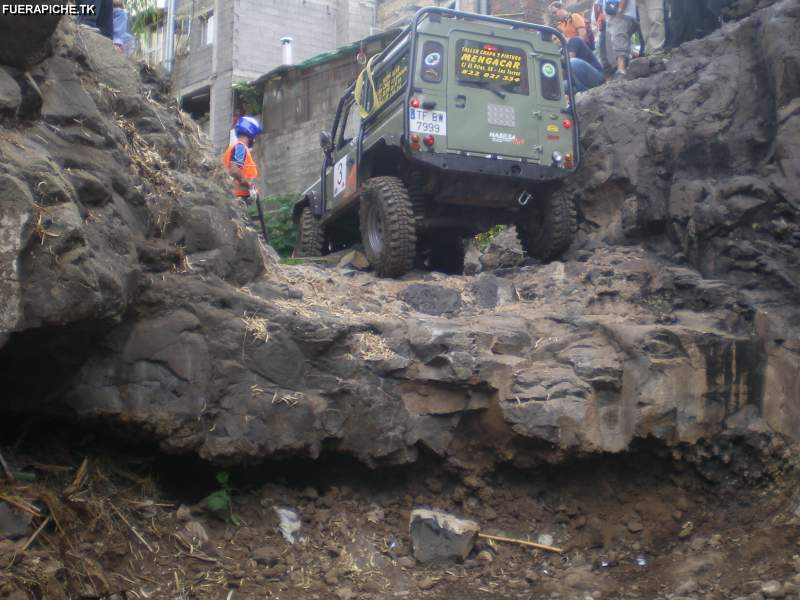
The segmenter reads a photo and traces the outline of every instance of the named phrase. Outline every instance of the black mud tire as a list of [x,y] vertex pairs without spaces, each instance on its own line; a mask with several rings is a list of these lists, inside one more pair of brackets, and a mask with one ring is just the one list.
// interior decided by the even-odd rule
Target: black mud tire
[[430,270],[439,272],[450,275],[463,275],[466,247],[464,241],[460,236],[454,235],[442,235],[438,240],[430,242],[427,265]]
[[567,250],[574,239],[576,228],[576,212],[574,203],[569,195],[563,190],[554,190],[544,199],[532,198],[523,211],[517,224],[517,231],[523,250],[531,257],[545,262],[557,258]]
[[368,179],[363,186],[360,195],[359,219],[361,238],[365,253],[376,274],[381,277],[400,277],[413,268],[416,254],[416,222],[411,199],[408,191],[401,179],[388,176],[382,176]]
[[293,255],[296,257],[317,257],[322,255],[324,243],[324,235],[318,220],[309,206],[307,206],[302,209],[299,220],[298,237]]

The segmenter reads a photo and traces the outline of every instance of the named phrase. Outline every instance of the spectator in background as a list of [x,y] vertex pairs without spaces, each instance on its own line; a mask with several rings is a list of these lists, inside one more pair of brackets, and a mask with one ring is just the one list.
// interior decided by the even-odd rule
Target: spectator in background
[[603,0],[603,10],[606,23],[606,31],[608,36],[606,43],[610,45],[614,64],[616,68],[615,78],[623,78],[626,74],[627,65],[631,51],[631,37],[637,26],[637,7],[636,0]]
[[730,0],[668,0],[668,17],[667,21],[668,35],[668,42],[670,46],[675,47],[686,41],[702,37],[719,27],[721,20],[721,12],[724,5],[728,4]]
[[569,13],[563,6],[562,2],[554,2],[549,5],[549,11],[554,23],[556,23],[558,28],[568,40],[574,37],[578,37],[588,44],[589,40],[587,32],[587,27],[585,19],[579,13]]
[[92,14],[88,14],[78,17],[79,24],[96,30],[109,39],[113,39],[114,28],[113,21],[113,13],[112,0],[77,0],[78,5],[83,6],[93,7]]
[[128,12],[124,6],[124,0],[113,0],[113,43],[120,51],[129,54],[133,51],[134,40],[133,36],[129,33],[128,26]]
[[570,62],[570,66],[575,92],[582,92],[600,85],[604,83],[605,79],[603,75],[603,67],[586,43],[578,37],[573,37],[568,42],[568,51]]
[[664,51],[665,41],[665,19],[664,0],[639,0],[638,3],[640,26],[646,47],[642,49],[644,54],[652,54]]
[[603,73],[613,72],[614,68],[613,63],[613,57],[610,57],[610,50],[606,32],[606,19],[603,10],[603,0],[595,0],[592,10],[592,15],[591,24],[594,29],[597,42],[596,52],[602,67]]

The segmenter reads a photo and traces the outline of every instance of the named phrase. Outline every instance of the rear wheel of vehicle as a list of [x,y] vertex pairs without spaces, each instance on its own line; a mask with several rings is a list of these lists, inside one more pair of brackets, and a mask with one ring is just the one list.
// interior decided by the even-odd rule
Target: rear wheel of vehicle
[[302,210],[299,221],[299,230],[298,239],[295,246],[294,256],[299,257],[312,257],[322,255],[323,250],[324,238],[323,232],[318,220],[310,207],[306,206]]
[[573,240],[576,228],[576,213],[574,203],[568,194],[562,190],[553,190],[546,199],[539,201],[534,197],[523,211],[517,226],[518,237],[524,250],[529,256],[541,260],[551,260],[556,258],[568,249]]
[[463,274],[466,250],[464,241],[460,236],[452,234],[444,234],[434,241],[431,242],[427,261],[429,269],[451,275],[459,275]]
[[416,223],[411,200],[408,191],[402,181],[395,177],[383,176],[369,179],[363,186],[360,196],[360,232],[366,256],[378,275],[382,277],[398,277],[413,269],[416,251]]

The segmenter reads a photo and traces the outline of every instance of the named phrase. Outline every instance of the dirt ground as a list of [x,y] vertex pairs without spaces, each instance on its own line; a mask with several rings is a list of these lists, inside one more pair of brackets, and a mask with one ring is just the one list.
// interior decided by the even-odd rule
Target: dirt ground
[[[111,444],[90,434],[78,435],[65,429],[15,435],[0,438],[0,451],[19,478],[13,485],[0,478],[0,527],[30,521],[16,540],[0,538],[0,598],[6,600],[83,598],[217,600],[273,599],[469,599],[754,598],[771,597],[797,598],[800,585],[800,534],[797,486],[778,471],[749,485],[721,465],[699,470],[654,447],[623,456],[605,456],[531,470],[503,469],[485,478],[461,476],[434,463],[374,472],[345,459],[276,463],[228,471],[192,459],[160,455],[152,449]],[[420,566],[412,559],[407,525],[411,508],[432,507],[477,520],[483,532],[533,540],[547,534],[564,555],[480,540],[464,564]],[[300,540],[292,546],[279,533],[275,506],[296,509],[301,519]],[[211,513],[207,496],[231,497],[231,509]]]

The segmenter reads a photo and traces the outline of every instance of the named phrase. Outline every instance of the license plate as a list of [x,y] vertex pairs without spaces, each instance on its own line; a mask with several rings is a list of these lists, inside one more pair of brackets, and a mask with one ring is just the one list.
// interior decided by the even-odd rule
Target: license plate
[[446,135],[446,111],[434,111],[409,108],[410,132],[440,135]]

